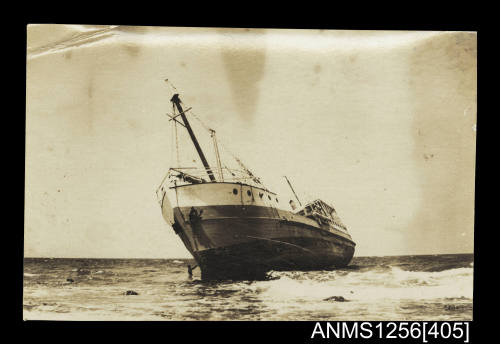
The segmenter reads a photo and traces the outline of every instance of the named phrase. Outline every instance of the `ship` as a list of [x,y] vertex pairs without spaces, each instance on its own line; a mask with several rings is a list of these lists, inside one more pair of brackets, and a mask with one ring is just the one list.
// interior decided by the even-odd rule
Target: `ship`
[[189,108],[183,109],[179,94],[175,93],[171,98],[173,113],[169,115],[170,121],[186,130],[204,168],[190,167],[170,167],[156,192],[163,218],[175,232],[193,257],[201,271],[201,280],[257,280],[269,278],[269,271],[314,270],[336,269],[347,266],[353,257],[356,245],[334,207],[319,198],[302,204],[289,179],[284,176],[298,204],[293,200],[282,200],[278,195],[267,188],[238,158],[234,157],[241,168],[229,169],[221,164],[215,131],[208,128],[213,139],[216,163],[211,167],[188,119]]

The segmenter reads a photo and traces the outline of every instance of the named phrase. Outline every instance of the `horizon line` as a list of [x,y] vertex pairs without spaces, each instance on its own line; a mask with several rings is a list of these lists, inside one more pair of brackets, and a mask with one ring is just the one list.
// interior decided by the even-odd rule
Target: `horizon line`
[[[23,256],[23,259],[29,258],[38,259],[149,259],[153,260],[158,259],[196,259],[193,257],[133,257],[61,257],[39,256]],[[459,255],[474,254],[474,252],[462,252],[458,253],[438,253],[416,254],[407,254],[399,255],[401,254],[379,255],[372,255],[354,256],[354,258],[385,257],[394,257],[401,256],[399,257],[416,256],[425,256],[448,255]]]

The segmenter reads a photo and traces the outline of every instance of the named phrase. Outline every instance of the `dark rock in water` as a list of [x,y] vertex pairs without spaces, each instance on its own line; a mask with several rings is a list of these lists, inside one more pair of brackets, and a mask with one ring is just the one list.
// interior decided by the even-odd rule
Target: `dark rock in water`
[[86,269],[78,269],[78,275],[87,275],[91,273],[91,271]]
[[129,290],[124,294],[129,295],[139,295],[138,293],[132,290]]
[[333,297],[329,297],[323,300],[326,301],[330,301],[345,302],[349,300],[347,300],[342,296],[331,296]]
[[72,283],[74,282],[74,280],[70,278],[67,278],[66,281]]

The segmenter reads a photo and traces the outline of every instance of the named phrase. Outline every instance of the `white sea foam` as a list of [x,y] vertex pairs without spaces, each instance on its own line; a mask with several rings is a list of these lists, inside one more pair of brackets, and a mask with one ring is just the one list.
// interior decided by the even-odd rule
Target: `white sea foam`
[[364,272],[349,272],[345,274],[337,271],[325,272],[327,278],[321,280],[309,279],[298,280],[285,275],[276,280],[268,282],[260,282],[255,286],[256,292],[260,292],[261,298],[278,301],[290,299],[308,301],[321,300],[333,296],[341,296],[351,301],[373,301],[385,299],[390,300],[425,300],[451,298],[463,298],[472,299],[473,291],[473,268],[462,268],[447,270],[439,272],[421,272],[405,271],[393,266],[389,271],[383,272],[372,271]]
[[24,276],[27,277],[33,277],[38,276],[38,274],[26,273],[24,273]]

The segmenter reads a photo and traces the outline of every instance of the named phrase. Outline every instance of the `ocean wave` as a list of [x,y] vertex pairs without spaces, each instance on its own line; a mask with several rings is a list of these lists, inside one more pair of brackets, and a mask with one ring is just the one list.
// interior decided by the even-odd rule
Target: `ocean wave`
[[[353,261],[353,265],[341,269],[324,271],[283,271],[270,273],[271,280],[261,281],[199,281],[199,269],[195,269],[196,279],[190,280],[183,264],[194,264],[192,260],[180,259],[170,260],[85,260],[77,259],[55,260],[48,263],[41,259],[26,261],[23,301],[24,317],[29,319],[102,320],[316,320],[324,319],[339,320],[463,320],[472,318],[473,267],[470,256],[459,255],[455,257],[449,255],[440,257],[364,257]],[[139,295],[125,296],[126,290],[135,290]],[[78,270],[89,270],[89,274],[78,275]],[[68,278],[75,281],[69,283]]]
[[276,299],[299,299],[305,301],[321,300],[333,296],[343,296],[346,300],[361,301],[387,299],[410,300],[440,299],[451,298],[455,299],[459,298],[472,299],[473,291],[473,268],[460,268],[436,272],[406,271],[396,267],[392,267],[387,271],[383,272],[377,271],[359,272],[331,271],[323,272],[315,276],[299,279],[287,272],[273,272],[271,276],[279,278],[265,282],[257,282],[254,288],[263,298]]

